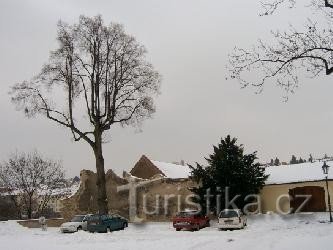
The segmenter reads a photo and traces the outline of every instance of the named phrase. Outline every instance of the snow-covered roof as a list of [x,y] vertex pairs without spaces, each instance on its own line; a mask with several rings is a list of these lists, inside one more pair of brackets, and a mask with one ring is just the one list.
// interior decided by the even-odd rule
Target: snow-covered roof
[[189,178],[191,170],[190,169],[187,165],[181,165],[172,163],[168,163],[157,161],[151,160],[151,161],[158,169],[162,171],[165,176],[165,177],[173,179]]
[[[322,167],[323,165],[323,161],[316,161],[318,162],[309,163],[311,162],[289,165],[273,166],[265,168],[267,174],[271,175],[267,178],[266,184],[276,184],[293,183],[298,182],[315,181],[319,181],[324,179],[325,177],[323,173]],[[333,161],[327,161],[327,165],[332,167],[329,172],[328,178],[333,180]]]
[[[266,182],[266,185],[275,184],[281,184],[302,182],[313,181],[322,181],[325,177],[322,170],[323,161],[315,161],[317,162],[309,163],[311,162],[297,164],[266,167],[265,170],[269,176]],[[190,168],[186,165],[184,166],[179,164],[160,162],[161,161],[150,160],[165,176],[166,178],[177,179],[184,179],[189,177],[191,172]],[[329,160],[325,162],[332,167],[329,172],[328,179],[333,179],[333,160]]]

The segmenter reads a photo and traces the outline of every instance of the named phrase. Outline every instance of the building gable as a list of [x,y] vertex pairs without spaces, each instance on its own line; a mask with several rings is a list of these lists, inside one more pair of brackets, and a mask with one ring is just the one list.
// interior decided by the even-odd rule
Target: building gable
[[159,174],[164,176],[164,173],[158,168],[144,155],[143,155],[130,172],[130,174],[136,177],[144,179],[149,179],[153,177],[154,176]]

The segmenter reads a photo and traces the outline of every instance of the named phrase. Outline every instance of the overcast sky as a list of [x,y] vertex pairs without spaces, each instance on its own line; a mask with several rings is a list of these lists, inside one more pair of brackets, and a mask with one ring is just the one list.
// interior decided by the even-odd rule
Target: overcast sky
[[253,89],[240,89],[239,83],[226,79],[227,56],[234,46],[249,47],[259,38],[270,39],[270,29],[284,28],[290,23],[303,24],[306,20],[306,15],[302,8],[295,10],[282,10],[276,15],[268,17],[259,17],[260,6],[258,0],[209,0],[196,1],[192,0],[136,0],[106,1],[68,0],[0,0],[0,108],[1,112],[0,133],[0,159],[5,161],[14,150],[25,151],[38,150],[47,156],[62,160],[68,176],[78,175],[81,168],[94,170],[95,166],[93,154],[89,146],[83,142],[77,143],[72,141],[70,132],[43,118],[27,119],[22,113],[15,111],[8,95],[9,88],[12,84],[29,79],[39,71],[48,58],[49,51],[56,46],[56,24],[59,19],[70,23],[77,22],[80,14],[92,16],[101,13],[106,23],[113,21],[124,24],[126,31],[136,37],[148,50],[148,58],[163,77],[161,94],[156,100],[157,111],[152,119],[144,121],[141,133],[132,128],[115,128],[110,131],[111,142],[104,145],[105,166],[119,172],[131,169],[143,153],[155,160],[170,162],[184,160],[189,163],[204,162],[204,157],[211,153],[213,145],[217,144],[220,138],[230,134],[238,138],[240,143],[244,144],[247,152],[257,151],[262,163],[276,156],[285,161],[289,161],[291,154],[308,158],[308,154],[312,153],[314,157],[321,157],[324,153],[332,154],[333,118],[332,100],[333,86],[330,76],[313,79],[301,78],[300,85],[295,95],[292,95],[287,103],[283,102],[283,92],[272,84],[267,86],[262,94],[256,95]]

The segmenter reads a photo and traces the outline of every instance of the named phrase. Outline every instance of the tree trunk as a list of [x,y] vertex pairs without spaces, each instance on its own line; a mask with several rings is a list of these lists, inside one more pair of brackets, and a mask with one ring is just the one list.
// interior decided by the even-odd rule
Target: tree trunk
[[29,196],[29,202],[27,211],[28,215],[27,213],[28,219],[32,219],[32,198],[33,197]]
[[96,161],[97,181],[96,179],[97,191],[97,203],[99,211],[99,214],[107,214],[108,212],[108,205],[106,191],[106,181],[105,176],[104,161],[102,149],[102,134],[97,132],[96,134],[95,132],[95,145],[94,152]]

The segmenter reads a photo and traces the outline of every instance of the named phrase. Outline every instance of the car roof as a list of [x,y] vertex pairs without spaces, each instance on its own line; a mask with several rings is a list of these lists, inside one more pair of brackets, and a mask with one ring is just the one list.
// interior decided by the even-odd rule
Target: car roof
[[182,210],[184,211],[180,211],[180,213],[196,213],[200,211],[197,210]]

